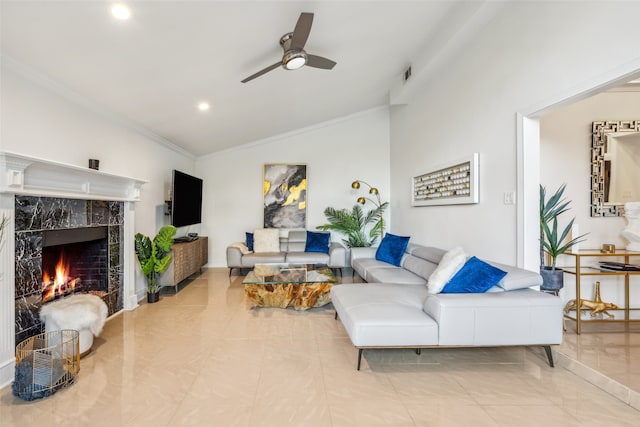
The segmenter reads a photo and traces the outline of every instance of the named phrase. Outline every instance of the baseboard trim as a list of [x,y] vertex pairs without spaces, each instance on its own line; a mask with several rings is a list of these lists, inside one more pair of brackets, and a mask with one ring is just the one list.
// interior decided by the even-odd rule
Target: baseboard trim
[[0,365],[0,389],[1,389],[9,385],[13,382],[15,369],[15,358],[11,358],[11,359],[3,361]]

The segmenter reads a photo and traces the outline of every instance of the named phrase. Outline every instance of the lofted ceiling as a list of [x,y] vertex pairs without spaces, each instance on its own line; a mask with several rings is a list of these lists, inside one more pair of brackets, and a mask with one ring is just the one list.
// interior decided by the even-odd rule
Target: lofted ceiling
[[[79,98],[164,142],[169,142],[196,156],[213,153],[389,103],[389,93],[408,65],[436,55],[448,46],[443,34],[454,34],[483,2],[475,1],[249,1],[128,1],[132,16],[128,21],[118,21],[109,14],[113,2],[93,1],[4,1],[0,1],[1,49],[4,61],[45,81],[53,81],[58,89]],[[281,59],[280,37],[293,29],[301,12],[315,12],[312,30],[305,49],[309,52],[338,62],[331,72],[306,67],[293,72],[279,68],[243,85],[240,80]],[[196,108],[199,101],[209,101],[211,109],[203,113]]]

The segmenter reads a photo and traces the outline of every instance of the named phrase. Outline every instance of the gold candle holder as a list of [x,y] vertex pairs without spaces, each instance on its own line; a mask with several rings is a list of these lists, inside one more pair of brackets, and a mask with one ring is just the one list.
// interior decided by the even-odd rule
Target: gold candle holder
[[603,244],[602,247],[601,252],[604,253],[613,253],[617,250],[616,249],[614,244]]

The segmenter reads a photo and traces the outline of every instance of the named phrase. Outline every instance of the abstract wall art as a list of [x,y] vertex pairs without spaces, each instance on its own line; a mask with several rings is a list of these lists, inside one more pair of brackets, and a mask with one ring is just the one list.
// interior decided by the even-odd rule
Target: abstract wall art
[[289,164],[265,164],[263,175],[264,215],[264,228],[306,228],[307,171],[307,165]]

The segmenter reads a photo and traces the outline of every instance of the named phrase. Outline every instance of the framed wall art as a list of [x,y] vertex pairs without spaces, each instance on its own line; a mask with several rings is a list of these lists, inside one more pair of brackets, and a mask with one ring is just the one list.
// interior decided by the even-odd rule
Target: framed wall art
[[307,169],[307,164],[265,164],[263,174],[264,216],[264,228],[306,228]]
[[429,206],[438,205],[471,204],[479,203],[478,179],[479,167],[479,152],[465,158],[432,168],[429,172],[412,177],[412,206]]

